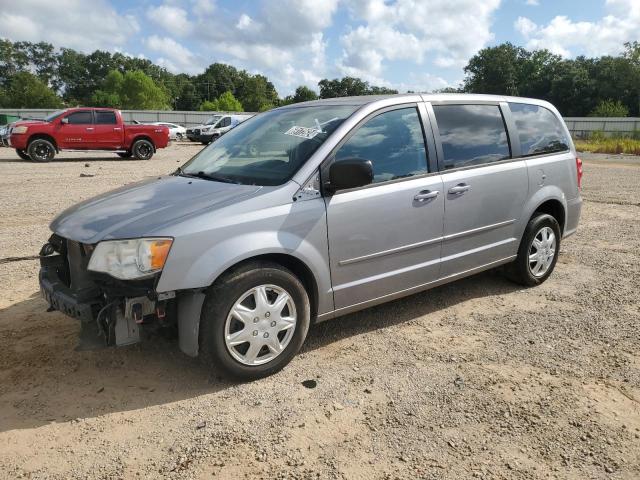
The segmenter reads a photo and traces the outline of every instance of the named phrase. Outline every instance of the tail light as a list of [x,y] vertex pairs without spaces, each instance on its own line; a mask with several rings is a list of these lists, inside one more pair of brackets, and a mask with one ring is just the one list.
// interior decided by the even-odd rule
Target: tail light
[[576,166],[577,180],[578,188],[581,189],[581,186],[583,174],[583,163],[581,159],[577,157],[576,158]]

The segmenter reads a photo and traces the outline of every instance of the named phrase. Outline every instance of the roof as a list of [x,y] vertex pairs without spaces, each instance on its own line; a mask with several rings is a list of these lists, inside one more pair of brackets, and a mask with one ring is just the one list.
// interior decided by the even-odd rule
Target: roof
[[471,100],[481,102],[522,102],[536,104],[548,104],[545,101],[538,99],[497,95],[481,94],[453,93],[408,93],[404,94],[372,95],[330,98],[292,104],[279,108],[293,108],[305,106],[336,105],[347,105],[362,106],[384,100],[393,99],[397,99],[398,103],[422,101],[430,102],[445,101],[451,101],[458,102],[466,100]]

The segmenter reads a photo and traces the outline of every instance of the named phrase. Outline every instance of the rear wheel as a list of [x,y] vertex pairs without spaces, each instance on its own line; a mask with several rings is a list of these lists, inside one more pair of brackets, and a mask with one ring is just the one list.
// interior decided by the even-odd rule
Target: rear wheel
[[304,287],[294,274],[284,267],[268,262],[254,262],[246,265],[222,278],[209,289],[201,314],[199,338],[200,358],[207,365],[230,377],[246,380],[256,379],[270,375],[278,371],[291,361],[302,345],[306,337],[310,322],[310,308],[308,295]]
[[21,159],[29,161],[31,160],[31,158],[25,150],[15,149],[17,150],[15,150],[17,154]]
[[30,158],[31,159],[38,162],[47,162],[51,161],[55,157],[56,151],[54,146],[49,140],[43,139],[34,139],[29,145],[27,151]]
[[131,150],[133,155],[136,159],[141,160],[147,160],[151,159],[154,153],[154,148],[152,143],[147,140],[142,139],[134,142]]
[[526,228],[518,251],[518,255],[515,261],[507,267],[507,276],[517,283],[527,286],[535,286],[544,282],[552,273],[556,265],[560,247],[561,231],[557,220],[551,215],[540,213],[536,213],[529,222]]

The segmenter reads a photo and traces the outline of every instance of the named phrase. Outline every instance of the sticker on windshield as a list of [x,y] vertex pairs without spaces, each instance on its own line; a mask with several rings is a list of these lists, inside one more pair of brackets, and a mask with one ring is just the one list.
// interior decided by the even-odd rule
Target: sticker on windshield
[[284,132],[287,135],[289,135],[307,139],[312,139],[318,134],[322,131],[316,128],[312,128],[297,126],[292,126],[288,131]]

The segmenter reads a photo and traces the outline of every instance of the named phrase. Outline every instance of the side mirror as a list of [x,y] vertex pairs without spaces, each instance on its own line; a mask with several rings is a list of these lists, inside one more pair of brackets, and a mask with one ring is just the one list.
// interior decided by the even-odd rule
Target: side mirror
[[349,158],[340,161],[336,161],[330,166],[329,175],[329,188],[334,191],[355,188],[367,185],[373,182],[373,172],[372,163],[370,160],[359,158]]
[[64,124],[68,124],[69,122],[69,121],[68,117],[65,117],[61,119],[61,123]]

